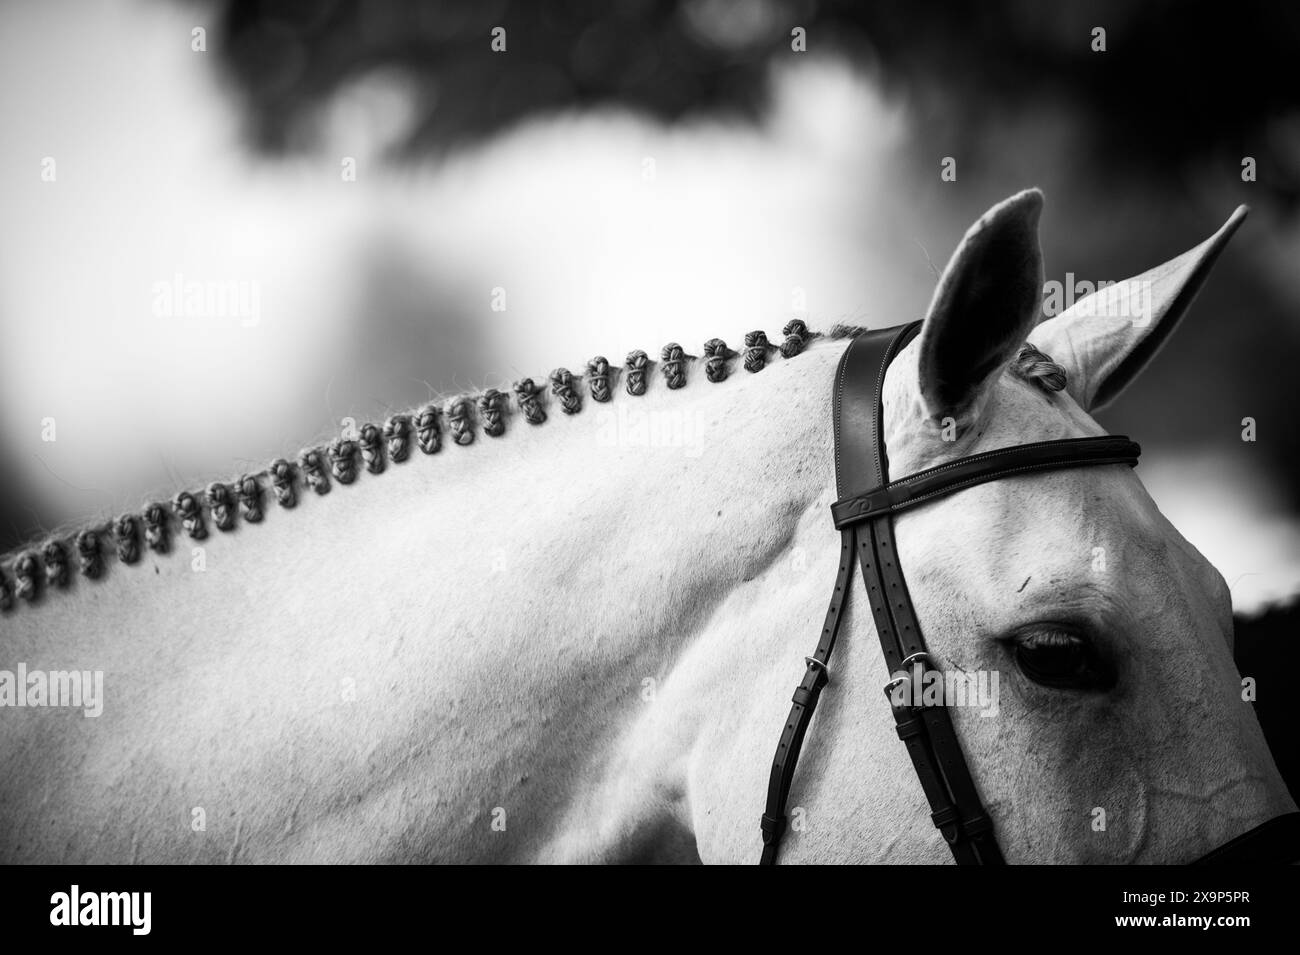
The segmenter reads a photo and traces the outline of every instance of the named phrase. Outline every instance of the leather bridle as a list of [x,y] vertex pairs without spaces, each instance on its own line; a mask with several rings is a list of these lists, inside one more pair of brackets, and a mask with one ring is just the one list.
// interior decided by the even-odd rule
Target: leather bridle
[[[837,501],[831,506],[835,527],[841,531],[841,553],[835,585],[817,648],[809,657],[774,757],[761,827],[764,845],[760,864],[773,865],[787,825],[785,810],[798,757],[818,700],[829,679],[828,662],[836,642],[856,560],[861,563],[863,581],[889,673],[908,672],[921,679],[931,663],[896,553],[893,514],[969,487],[1021,473],[1110,464],[1136,465],[1140,447],[1122,435],[1042,441],[975,454],[890,482],[883,432],[882,399],[886,371],[893,358],[919,333],[921,321],[902,326],[866,332],[852,340],[839,362],[834,386],[833,415]],[[946,705],[914,705],[892,692],[898,678],[884,686],[899,737],[904,742],[937,826],[959,864],[1005,864],[991,821],[983,805],[958,740]],[[1300,857],[1300,811],[1280,816],[1206,855],[1198,863],[1285,861]]]

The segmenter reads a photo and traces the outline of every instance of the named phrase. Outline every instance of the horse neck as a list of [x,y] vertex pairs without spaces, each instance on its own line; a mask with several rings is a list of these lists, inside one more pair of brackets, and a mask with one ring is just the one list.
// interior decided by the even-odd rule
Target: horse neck
[[[248,804],[308,791],[300,816],[351,783],[360,757],[406,765],[427,758],[442,811],[476,812],[489,785],[502,805],[526,805],[538,824],[489,846],[493,857],[538,857],[574,794],[569,787],[540,787],[512,804],[512,792],[529,778],[600,780],[623,745],[644,727],[646,681],[667,681],[734,602],[801,572],[785,561],[814,509],[818,528],[809,550],[831,540],[821,508],[831,500],[830,381],[842,343],[829,343],[750,375],[738,367],[724,383],[710,384],[694,362],[685,389],[669,390],[657,375],[640,398],[618,390],[609,406],[588,401],[571,417],[549,404],[547,422],[534,426],[512,415],[504,435],[421,455],[319,497],[303,490],[293,511],[269,505],[264,522],[194,541],[179,536],[170,555],[147,554],[136,567],[110,562],[103,580],[83,581],[6,615],[8,657],[32,666],[102,668],[110,697],[106,709],[123,747],[146,746],[163,774],[202,758],[231,763],[206,770],[248,780]],[[474,826],[440,832],[440,857],[485,857]],[[278,727],[295,727],[294,777],[271,752]],[[725,656],[771,660],[766,644],[728,647]],[[215,745],[233,725],[266,728],[242,735],[240,748]],[[336,697],[350,681],[357,699],[385,705],[339,708]],[[781,630],[792,647],[808,638]],[[688,707],[681,710],[699,726],[704,717]],[[146,773],[116,783],[139,787]]]

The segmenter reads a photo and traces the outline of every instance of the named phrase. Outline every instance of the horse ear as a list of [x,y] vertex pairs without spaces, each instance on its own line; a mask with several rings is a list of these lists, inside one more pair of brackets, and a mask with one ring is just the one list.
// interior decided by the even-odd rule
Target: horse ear
[[921,396],[933,420],[949,417],[968,420],[979,411],[981,399],[992,381],[1017,354],[1039,314],[1043,285],[1043,269],[1037,229],[1042,203],[1042,192],[1031,188],[994,206],[968,230],[940,279],[921,332],[918,370]]
[[1247,215],[1247,206],[1240,206],[1213,236],[1184,254],[1124,282],[1104,286],[1037,327],[1029,336],[1029,341],[1066,369],[1068,391],[1085,411],[1097,410],[1113,400],[1142,370],[1168,338],[1190,306],[1223,248]]

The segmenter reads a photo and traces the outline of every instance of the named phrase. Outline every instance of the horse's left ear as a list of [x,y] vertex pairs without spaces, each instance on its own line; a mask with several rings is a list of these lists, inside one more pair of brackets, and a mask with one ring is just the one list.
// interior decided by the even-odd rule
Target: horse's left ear
[[1066,369],[1068,391],[1085,410],[1093,411],[1109,403],[1138,375],[1171,334],[1191,304],[1221,251],[1249,212],[1245,205],[1239,207],[1214,235],[1191,250],[1136,277],[1098,289],[1057,316],[1042,322],[1029,334],[1029,341]]
[[967,423],[977,416],[992,382],[1018,353],[1039,316],[1044,279],[1037,229],[1043,198],[1039,190],[1030,188],[995,205],[970,228],[950,260],[938,284],[920,334],[918,368],[920,392],[928,415],[936,421],[948,416]]

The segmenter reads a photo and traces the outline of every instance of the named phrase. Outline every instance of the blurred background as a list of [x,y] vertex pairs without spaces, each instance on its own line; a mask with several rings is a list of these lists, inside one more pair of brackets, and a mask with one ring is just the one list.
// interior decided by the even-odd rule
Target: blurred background
[[[1226,575],[1241,619],[1284,612],[1300,585],[1300,432],[1293,420],[1300,333],[1300,243],[1300,6],[1273,2],[867,2],[832,0],[645,0],[526,3],[501,0],[238,0],[224,2],[7,2],[0,14],[0,552],[51,527],[136,507],[149,495],[261,465],[353,419],[364,421],[443,393],[482,387],[676,339],[698,354],[701,342],[805,318],[814,329],[845,321],[881,326],[921,317],[940,269],[967,226],[995,201],[1032,184],[1048,194],[1041,232],[1049,279],[1121,280],[1203,241],[1243,201],[1253,207],[1183,327],[1155,365],[1100,420],[1144,443],[1143,479],[1166,514]],[[240,308],[222,315],[172,293],[192,286],[240,290]],[[1240,439],[1245,416],[1257,420],[1257,442]],[[940,180],[943,158],[955,158],[957,181]],[[1243,159],[1254,159],[1256,181],[1242,181]],[[1094,27],[1105,28],[1106,51],[1094,51]]]

